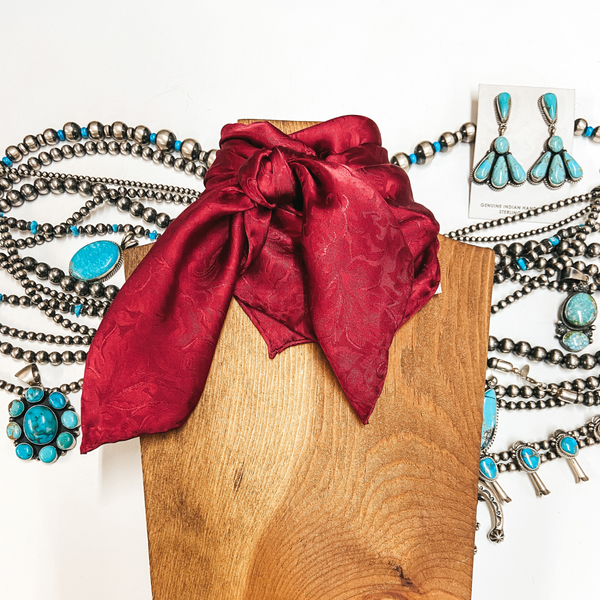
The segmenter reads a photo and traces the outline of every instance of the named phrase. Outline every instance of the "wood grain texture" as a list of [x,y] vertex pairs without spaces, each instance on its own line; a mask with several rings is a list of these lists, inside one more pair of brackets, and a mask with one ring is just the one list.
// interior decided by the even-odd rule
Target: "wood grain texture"
[[[320,348],[315,344],[295,346],[269,361],[265,342],[234,300],[230,307],[203,396],[188,422],[178,430],[141,439],[153,594],[155,600],[390,600],[439,599],[466,600],[470,598],[477,496],[477,479],[493,263],[493,252],[441,238],[442,291],[397,333],[392,344],[387,382],[368,426],[362,425],[344,396]],[[130,274],[150,246],[125,251],[126,272]]]

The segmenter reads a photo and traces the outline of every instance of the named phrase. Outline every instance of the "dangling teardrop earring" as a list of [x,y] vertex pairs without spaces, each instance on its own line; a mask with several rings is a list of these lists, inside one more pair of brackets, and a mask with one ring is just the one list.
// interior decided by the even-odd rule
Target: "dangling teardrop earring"
[[543,181],[549,189],[558,189],[568,180],[574,182],[580,181],[584,173],[580,166],[564,148],[563,139],[559,136],[555,135],[557,118],[557,96],[553,93],[547,93],[540,97],[538,104],[543,117],[549,129],[549,137],[545,143],[545,150],[531,168],[528,174],[529,181],[533,184],[538,184]]
[[477,165],[472,173],[472,181],[477,184],[488,184],[491,189],[499,191],[505,188],[508,183],[514,186],[520,186],[526,181],[527,175],[522,167],[509,151],[509,142],[504,135],[510,115],[512,101],[509,93],[503,91],[495,99],[496,118],[499,126],[499,136],[493,140],[489,151]]

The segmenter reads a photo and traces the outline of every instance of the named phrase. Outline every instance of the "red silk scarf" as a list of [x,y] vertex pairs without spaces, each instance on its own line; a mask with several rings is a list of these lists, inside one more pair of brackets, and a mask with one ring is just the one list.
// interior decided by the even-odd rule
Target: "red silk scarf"
[[437,233],[440,227],[429,210],[413,201],[408,177],[403,170],[390,164],[375,123],[361,116],[340,117],[287,136],[269,123],[224,126],[218,154],[205,179],[206,190],[165,232],[123,287],[102,321],[88,354],[82,397],[83,454],[103,444],[180,427],[188,418],[201,397],[231,298],[235,297],[267,343],[270,357],[295,344],[319,342],[344,392],[360,419],[366,424],[382,391],[387,371],[389,347],[396,331],[432,297],[440,280]]

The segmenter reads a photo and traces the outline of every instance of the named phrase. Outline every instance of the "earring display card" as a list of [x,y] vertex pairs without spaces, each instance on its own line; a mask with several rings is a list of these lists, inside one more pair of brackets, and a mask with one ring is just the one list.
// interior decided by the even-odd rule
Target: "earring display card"
[[[490,85],[481,84],[479,88],[477,119],[477,131],[474,149],[472,170],[487,155],[494,140],[500,135],[495,103],[498,95],[504,92],[510,93],[512,105],[504,136],[509,142],[511,154],[527,173],[540,157],[549,137],[548,126],[540,110],[539,99],[549,91],[556,95],[558,109],[555,135],[562,137],[565,150],[577,160],[577,151],[573,149],[573,126],[575,118],[575,90],[567,89]],[[480,219],[496,219],[509,216],[540,205],[560,200],[573,194],[575,185],[567,181],[560,189],[550,189],[543,183],[534,186],[528,180],[520,186],[507,185],[501,190],[496,190],[485,184],[481,185],[471,182],[469,217]],[[529,222],[551,223],[556,220],[553,213],[549,212]]]

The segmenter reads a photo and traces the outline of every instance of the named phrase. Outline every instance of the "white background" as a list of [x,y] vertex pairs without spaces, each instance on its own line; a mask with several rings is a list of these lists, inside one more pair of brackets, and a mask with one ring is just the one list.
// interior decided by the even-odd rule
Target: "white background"
[[[600,125],[599,71],[596,26],[600,12],[596,1],[527,3],[510,1],[495,3],[433,0],[429,2],[174,2],[3,2],[0,11],[0,140],[3,147],[71,120],[85,126],[91,119],[170,129],[182,139],[195,136],[206,149],[217,146],[221,125],[243,118],[322,120],[349,113],[366,114],[378,123],[389,152],[410,151],[423,139],[434,141],[442,133],[476,117],[478,84],[483,83],[576,89],[576,115]],[[82,458],[75,451],[51,467],[18,463],[7,440],[0,447],[0,589],[24,600],[84,599],[149,600],[150,593],[138,445],[135,441],[100,450]],[[553,494],[538,500],[525,474],[507,474],[501,482],[514,501],[506,507],[506,542],[496,547],[484,538],[490,519],[481,506],[473,594],[474,600],[555,599],[582,594],[596,598],[600,448],[585,449],[580,460],[591,481],[576,486],[564,460],[545,465],[540,474]],[[463,143],[450,154],[437,156],[431,165],[410,169],[415,198],[435,211],[444,232],[467,223],[471,148]],[[492,320],[492,333],[553,347],[553,326],[560,297],[539,291]],[[523,414],[503,414],[495,449],[502,449],[517,439],[541,440],[558,428],[576,427],[600,410],[575,407]],[[199,187],[197,180],[131,158],[106,156],[58,165],[69,171]],[[78,196],[59,197],[45,196],[15,216],[58,222],[80,205]],[[600,146],[578,137],[569,150],[585,170],[577,190],[586,191],[599,183]],[[46,319],[2,305],[0,322],[50,332]],[[47,386],[79,378],[81,371],[45,368],[43,373]],[[66,268],[69,255],[67,243],[57,242],[36,251],[52,253],[51,263]],[[553,382],[575,376],[533,365],[532,374]],[[0,377],[9,378],[22,364],[5,358],[0,364]],[[571,192],[567,188],[547,193],[547,201],[561,199]],[[102,221],[122,221],[121,215],[104,214]],[[8,277],[2,276],[0,292],[10,291]],[[540,117],[540,145],[546,138]]]

